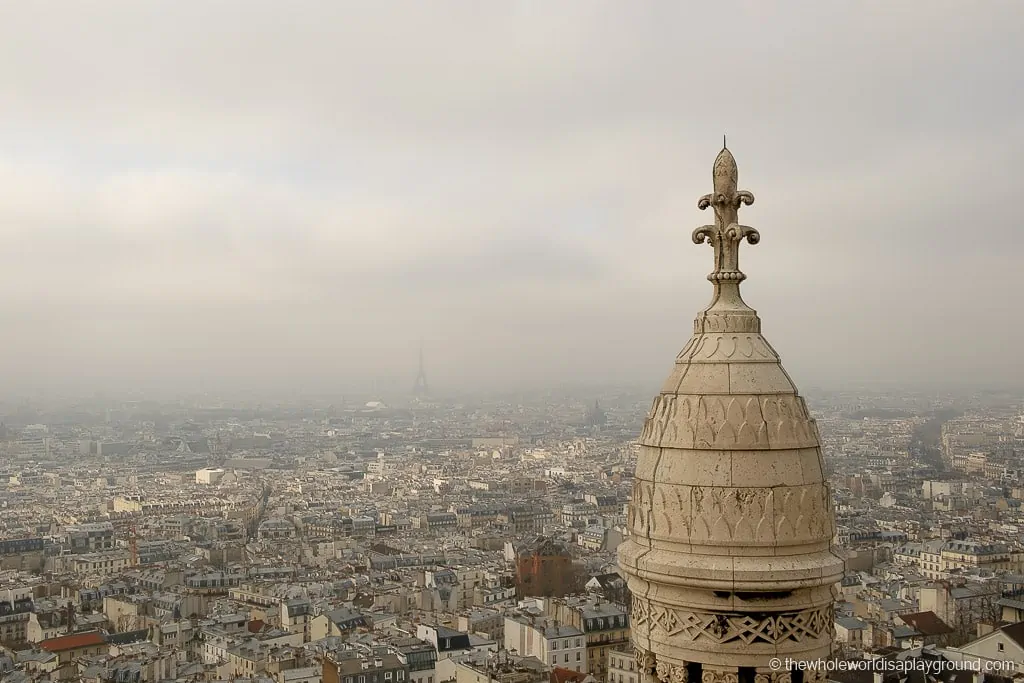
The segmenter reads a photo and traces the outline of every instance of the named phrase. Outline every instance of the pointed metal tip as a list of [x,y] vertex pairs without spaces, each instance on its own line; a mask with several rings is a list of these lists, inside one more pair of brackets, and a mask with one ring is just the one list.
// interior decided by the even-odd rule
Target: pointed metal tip
[[726,139],[726,135],[724,133],[723,135],[723,149],[727,149]]

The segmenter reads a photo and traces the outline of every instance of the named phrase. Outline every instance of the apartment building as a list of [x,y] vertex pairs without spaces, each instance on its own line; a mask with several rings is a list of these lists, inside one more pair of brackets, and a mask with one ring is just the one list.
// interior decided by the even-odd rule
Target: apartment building
[[608,665],[605,679],[607,683],[643,683],[640,679],[640,673],[637,668],[634,652],[629,648],[609,648],[607,659]]
[[564,599],[550,599],[545,602],[546,612],[548,616],[582,630],[585,635],[587,668],[583,670],[602,681],[608,669],[608,655],[613,650],[628,647],[630,636],[629,620],[626,607],[595,596],[572,596]]
[[553,667],[560,667],[582,673],[589,673],[587,669],[587,646],[583,631],[575,626],[548,617],[510,616],[505,618],[504,637],[504,646],[506,650],[523,656],[534,657]]

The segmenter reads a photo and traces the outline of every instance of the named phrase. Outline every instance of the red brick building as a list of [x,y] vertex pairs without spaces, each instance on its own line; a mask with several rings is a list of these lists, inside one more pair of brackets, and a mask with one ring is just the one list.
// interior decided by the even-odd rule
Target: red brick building
[[516,569],[516,587],[518,597],[561,597],[577,591],[581,589],[581,573],[573,562],[571,555],[566,545],[554,539],[541,537],[517,554]]

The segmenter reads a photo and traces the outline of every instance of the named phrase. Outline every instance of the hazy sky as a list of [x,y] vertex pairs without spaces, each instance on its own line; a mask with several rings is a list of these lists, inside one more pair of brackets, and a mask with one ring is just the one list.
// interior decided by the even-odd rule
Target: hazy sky
[[1024,2],[987,0],[673,2],[467,0],[463,2],[138,0],[81,2],[4,2],[0,22],[0,378],[6,390],[59,389],[331,387],[378,377],[412,384],[419,338],[425,339],[428,379],[439,388],[531,387],[562,381],[659,385],[710,295],[711,249],[691,244],[690,231],[710,218],[694,205],[711,187],[710,169],[725,132],[740,166],[740,185],[758,196],[743,221],[761,230],[762,244],[743,247],[744,293],[799,386],[833,385],[850,380],[1024,382],[1022,290],[1024,227],[1011,211],[1021,191],[1024,144]]

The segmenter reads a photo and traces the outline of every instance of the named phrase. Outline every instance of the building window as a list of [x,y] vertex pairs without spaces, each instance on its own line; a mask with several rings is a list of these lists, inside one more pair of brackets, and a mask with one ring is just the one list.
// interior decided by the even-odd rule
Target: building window
[[578,650],[576,653],[576,660],[577,662],[581,661],[581,654]]
[[998,651],[1000,652],[1004,652],[1004,643],[1002,642],[998,642],[997,647]]

